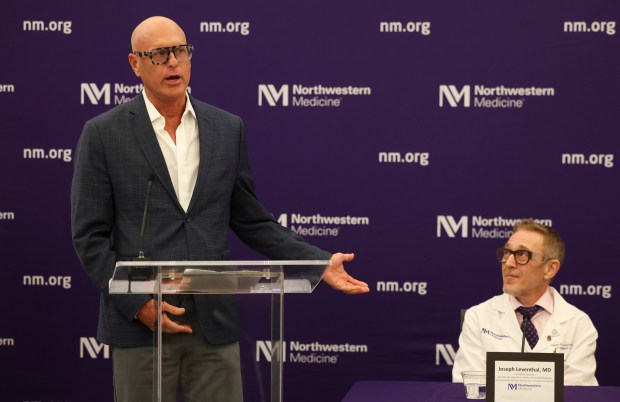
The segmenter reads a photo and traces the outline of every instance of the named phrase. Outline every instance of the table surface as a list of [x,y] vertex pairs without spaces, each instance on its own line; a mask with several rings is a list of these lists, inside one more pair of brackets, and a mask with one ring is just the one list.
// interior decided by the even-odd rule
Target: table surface
[[[379,401],[394,402],[416,402],[468,401],[465,397],[465,391],[462,383],[434,382],[386,381],[361,381],[355,383],[341,402],[375,402]],[[620,387],[609,386],[589,387],[564,386],[564,402],[620,402]]]

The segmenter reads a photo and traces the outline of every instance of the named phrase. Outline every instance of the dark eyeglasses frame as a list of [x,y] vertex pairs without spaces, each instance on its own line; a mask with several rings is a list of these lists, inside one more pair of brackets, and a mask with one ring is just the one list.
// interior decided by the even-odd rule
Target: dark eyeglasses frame
[[[529,250],[512,250],[505,248],[498,248],[496,251],[497,260],[501,263],[505,263],[510,257],[510,255],[513,255],[516,263],[520,265],[525,265],[531,261],[535,257],[533,256],[539,255],[543,257],[542,264],[551,259],[539,253],[535,253]],[[524,262],[520,262],[519,260],[523,255],[527,256],[527,260]]]
[[[170,53],[173,52],[177,58],[175,50],[179,48],[186,48],[188,56],[188,60],[190,60],[193,54],[194,46],[190,44],[184,44],[180,45],[168,47],[155,48],[149,51],[135,51],[131,53],[141,57],[149,57],[153,65],[160,65],[165,64],[169,61]],[[155,62],[153,59],[153,53],[157,52],[163,50],[167,50],[167,55],[166,60],[162,62]]]

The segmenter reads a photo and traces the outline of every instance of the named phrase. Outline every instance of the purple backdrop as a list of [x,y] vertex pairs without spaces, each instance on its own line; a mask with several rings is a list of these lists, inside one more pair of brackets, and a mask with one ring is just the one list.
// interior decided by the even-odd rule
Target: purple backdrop
[[[511,4],[489,1],[282,1],[171,2],[156,1],[81,3],[33,1],[17,2],[0,14],[4,51],[0,53],[0,171],[0,307],[0,379],[3,401],[110,401],[112,385],[109,350],[95,341],[98,295],[74,256],[69,228],[69,196],[73,152],[84,121],[136,95],[136,80],[127,63],[132,27],[150,15],[166,15],[178,21],[196,48],[191,86],[193,96],[244,117],[258,195],[279,221],[327,250],[357,252],[349,271],[372,286],[370,295],[347,297],[322,286],[313,294],[286,298],[286,355],[284,400],[338,402],[355,381],[367,379],[449,381],[459,330],[459,311],[501,292],[500,270],[493,249],[502,245],[515,218],[532,217],[551,224],[566,238],[567,258],[554,284],[567,300],[589,313],[599,331],[597,378],[602,385],[620,385],[614,365],[620,353],[617,341],[617,265],[619,177],[614,158],[619,151],[620,55],[616,23],[620,17],[620,3],[610,0],[543,2],[529,0]],[[246,323],[242,346],[247,402],[262,401],[260,388],[269,367],[265,355],[266,330],[256,317],[263,304],[244,300],[242,313]],[[234,259],[261,259],[234,239]]]

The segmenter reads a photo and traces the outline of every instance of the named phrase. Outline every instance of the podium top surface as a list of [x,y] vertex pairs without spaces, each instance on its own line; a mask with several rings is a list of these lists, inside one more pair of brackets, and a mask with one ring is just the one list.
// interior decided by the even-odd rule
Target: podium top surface
[[135,261],[117,261],[109,287],[110,294],[238,294],[261,293],[311,293],[321,280],[324,270],[331,263],[326,260],[294,260],[236,261],[158,261],[139,260]]

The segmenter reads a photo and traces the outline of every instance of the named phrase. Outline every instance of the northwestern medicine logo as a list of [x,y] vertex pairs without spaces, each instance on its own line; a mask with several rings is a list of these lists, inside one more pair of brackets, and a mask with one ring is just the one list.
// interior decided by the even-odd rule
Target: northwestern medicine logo
[[255,359],[257,363],[263,359],[268,362],[272,362],[272,357],[275,353],[280,352],[282,357],[282,362],[321,364],[337,364],[340,357],[344,354],[367,354],[369,349],[367,344],[334,343],[329,343],[311,342],[307,343],[296,341],[283,342],[274,344],[270,341],[262,340],[256,340]]
[[339,235],[343,226],[365,226],[369,225],[369,217],[357,217],[348,215],[342,216],[324,216],[320,214],[308,215],[304,215],[297,213],[290,214],[290,220],[288,214],[282,213],[278,218],[278,223],[283,226],[287,227],[300,236],[330,236],[335,237]]
[[502,85],[490,87],[483,85],[464,85],[460,88],[453,84],[447,85],[443,84],[439,86],[439,107],[449,106],[452,108],[462,107],[469,108],[473,105],[474,108],[522,108],[528,97],[551,97],[555,95],[555,89],[551,87],[538,87],[534,86],[524,87],[509,87]]
[[90,357],[92,359],[99,359],[97,358],[110,359],[110,349],[108,345],[99,342],[93,337],[80,337],[80,358],[83,359],[86,357]]
[[[143,91],[143,84],[128,85],[121,83],[107,83],[100,85],[93,83],[81,83],[81,99],[80,101],[82,105],[86,104],[87,102],[93,105],[110,105],[112,104],[117,105],[128,102]],[[191,87],[187,86],[187,92],[191,94]],[[112,90],[113,89],[114,96],[112,99]]]
[[444,100],[448,102],[451,107],[457,107],[462,100],[464,107],[470,107],[470,86],[468,85],[463,86],[460,91],[455,85],[440,85],[439,102],[439,106],[444,108]]
[[[509,238],[512,234],[512,227],[525,218],[514,218],[494,217],[488,218],[480,216],[463,216],[456,218],[451,215],[437,215],[436,233],[438,238],[445,236],[449,238],[467,238],[471,236],[473,238],[501,238],[499,239]],[[552,219],[533,219],[533,221],[552,227]]]
[[441,365],[441,360],[442,358],[446,365],[452,366],[456,357],[456,352],[452,344],[436,344],[436,358],[435,365],[437,366]]
[[291,85],[287,84],[280,85],[279,87],[273,84],[258,84],[258,106],[279,107],[340,107],[344,98],[351,96],[368,96],[372,94],[372,89],[369,87],[345,86],[326,86],[320,85],[306,86],[298,84]]
[[111,97],[112,88],[114,89],[114,105],[118,105],[129,101],[143,91],[143,84],[130,85],[126,85],[122,83],[115,83],[112,87],[111,83],[106,83],[100,86],[95,83],[81,83],[81,104],[84,105],[87,101],[93,105],[100,105],[98,104],[110,105],[112,101],[112,95]]
[[278,103],[285,107],[289,106],[289,85],[283,85],[278,89],[272,84],[261,84],[258,88],[259,93],[258,96],[258,105],[263,107],[263,100],[265,100],[269,106],[274,107],[278,105]]

